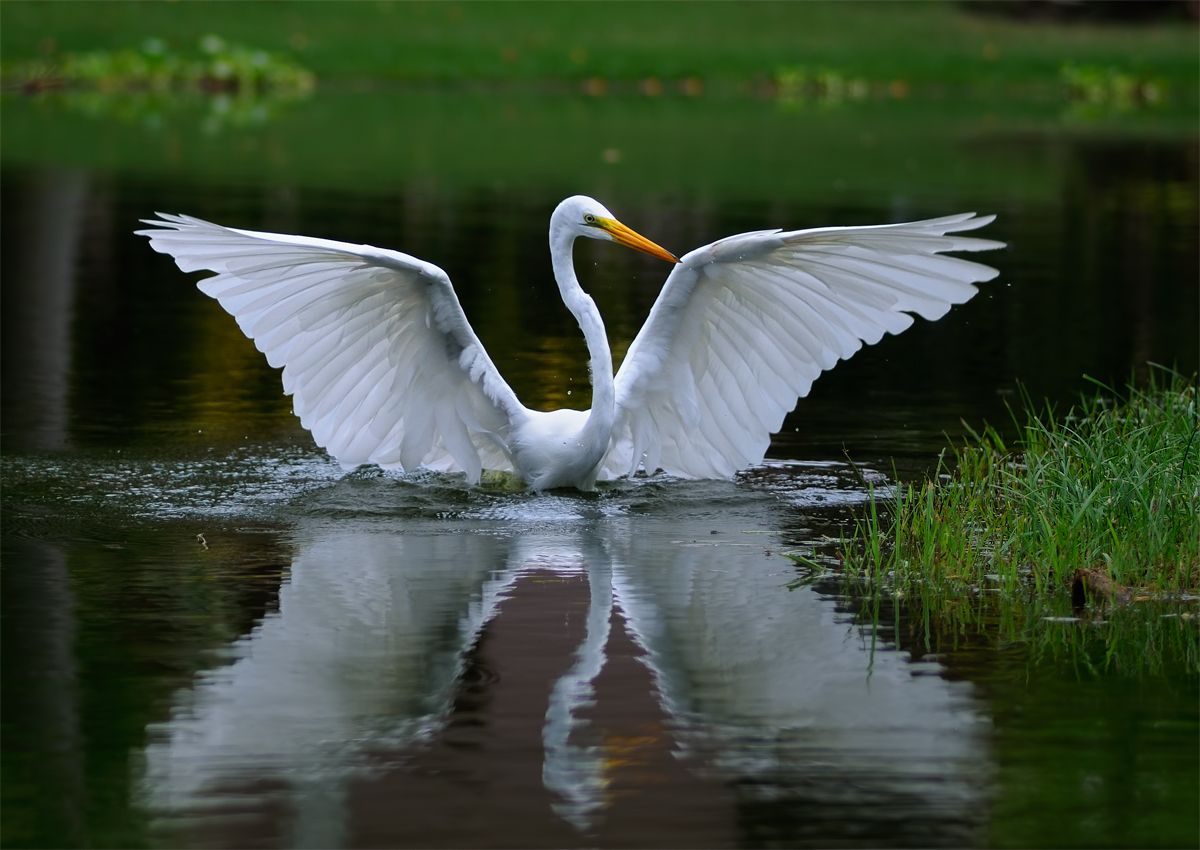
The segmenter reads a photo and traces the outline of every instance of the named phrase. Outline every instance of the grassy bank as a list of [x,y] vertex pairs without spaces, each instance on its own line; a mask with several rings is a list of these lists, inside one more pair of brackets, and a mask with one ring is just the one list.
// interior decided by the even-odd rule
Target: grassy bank
[[269,51],[288,54],[315,73],[323,84],[344,80],[449,81],[472,80],[660,80],[668,87],[689,79],[688,87],[737,85],[810,70],[850,78],[915,85],[960,85],[1013,87],[1058,80],[1065,65],[1095,66],[1195,85],[1195,26],[1183,20],[1120,26],[1110,24],[1030,22],[977,13],[952,2],[656,3],[330,3],[294,2],[251,3],[35,2],[10,0],[3,5],[0,47],[5,65],[74,52],[131,48],[155,38],[176,49],[190,46],[209,33]]
[[[1107,394],[1090,398],[1063,415],[1029,406],[1012,445],[990,427],[942,459],[932,481],[901,486],[892,502],[873,505],[845,553],[848,572],[882,584],[911,589],[920,583],[955,593],[996,586],[1008,592],[1066,593],[1078,570],[1087,570],[1116,587],[1147,593],[1187,593],[1200,588],[1200,439],[1196,434],[1197,402],[1193,382],[1173,375],[1114,403]],[[1099,589],[1102,580],[1087,583]]]
[[[892,496],[874,498],[842,549],[845,575],[868,602],[866,616],[879,618],[882,604],[906,600],[917,634],[986,635],[1003,641],[1027,640],[1044,652],[1092,657],[1133,667],[1154,663],[1158,641],[1186,642],[1191,665],[1198,665],[1195,626],[1178,627],[1196,616],[1186,598],[1200,590],[1200,445],[1195,379],[1159,375],[1146,389],[1132,389],[1118,402],[1110,391],[1088,398],[1064,413],[1027,404],[1012,442],[990,427],[942,457],[934,476],[925,483],[901,485]],[[1100,623],[1105,632],[1063,630],[1062,624],[1082,618]],[[1163,617],[1178,619],[1176,624],[1159,625]]]

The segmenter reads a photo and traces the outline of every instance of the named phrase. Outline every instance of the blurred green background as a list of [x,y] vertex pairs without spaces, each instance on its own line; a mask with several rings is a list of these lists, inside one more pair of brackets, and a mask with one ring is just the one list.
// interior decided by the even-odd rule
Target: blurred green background
[[[1046,175],[1002,156],[987,166],[947,151],[977,136],[1019,145],[1029,134],[1074,133],[1184,137],[1196,131],[1196,28],[1185,4],[1141,4],[769,3],[256,3],[28,2],[5,2],[0,37],[5,87],[4,158],[9,163],[55,162],[104,169],[276,182],[284,178],[339,188],[377,188],[420,180],[460,186],[599,185],[621,191],[656,185],[747,196],[821,192],[877,194],[894,181],[904,191],[930,189],[930,172],[967,192],[1046,192]],[[194,86],[155,81],[156,69],[199,52],[207,36],[228,47],[206,58],[214,73]],[[276,67],[303,69],[316,84],[240,87],[219,75],[258,58],[266,76]],[[237,127],[256,132],[214,139]]]
[[656,76],[665,82],[689,77],[736,87],[765,80],[791,65],[822,67],[867,80],[937,87],[967,85],[1009,89],[1053,81],[1065,62],[1099,65],[1195,85],[1195,28],[1187,3],[1000,4],[935,2],[557,3],[358,2],[354,3],[258,2],[227,4],[163,2],[34,2],[11,0],[5,3],[0,43],[6,64],[74,51],[117,50],[155,37],[182,46],[212,31],[231,41],[292,54],[326,83],[349,84],[355,81],[531,81],[601,79],[623,83]]

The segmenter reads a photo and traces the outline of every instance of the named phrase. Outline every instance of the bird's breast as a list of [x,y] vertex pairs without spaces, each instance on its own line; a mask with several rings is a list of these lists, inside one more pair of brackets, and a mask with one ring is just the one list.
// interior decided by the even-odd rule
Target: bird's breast
[[518,474],[533,488],[541,490],[562,487],[590,488],[594,482],[596,470],[607,450],[608,438],[589,435],[586,430],[589,412],[564,409],[550,412],[534,411],[526,422],[513,437],[514,459]]

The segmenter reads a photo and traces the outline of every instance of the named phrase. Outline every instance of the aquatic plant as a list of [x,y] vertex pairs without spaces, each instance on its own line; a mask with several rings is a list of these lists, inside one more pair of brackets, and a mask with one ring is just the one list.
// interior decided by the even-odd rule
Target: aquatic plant
[[828,103],[834,103],[846,100],[863,100],[872,93],[871,88],[865,80],[842,71],[828,68],[811,69],[795,66],[778,67],[773,75],[775,97],[784,104],[795,105],[806,101]]
[[17,67],[10,76],[20,80],[22,87],[31,92],[60,88],[89,89],[104,92],[168,92],[182,89],[215,92],[259,93],[268,92],[307,92],[313,88],[316,79],[312,73],[288,58],[259,49],[228,43],[219,36],[210,34],[201,38],[194,52],[177,50],[160,38],[147,38],[139,47],[68,54],[26,63]]
[[[1164,370],[1152,374],[1148,386],[1128,389],[1124,398],[1104,387],[1062,415],[1025,397],[1023,410],[1012,418],[1017,437],[1007,441],[995,427],[971,432],[966,442],[943,453],[931,478],[878,491],[864,480],[870,499],[839,548],[837,574],[860,605],[859,621],[874,634],[881,629],[928,652],[984,641],[1001,648],[1019,643],[1030,647],[1032,659],[1054,658],[1071,664],[1082,676],[1108,671],[1139,675],[1182,669],[1200,672],[1200,631],[1196,627],[1200,564],[1200,426],[1196,381]],[[814,553],[785,553],[811,576],[831,577],[829,557]],[[794,587],[812,580],[801,576]]]
[[1025,588],[1041,593],[1065,593],[1082,581],[1089,595],[1098,590],[1108,597],[1127,589],[1126,595],[1194,592],[1200,584],[1200,443],[1197,437],[1197,403],[1195,382],[1171,374],[1153,377],[1147,389],[1129,388],[1127,398],[1116,402],[1109,391],[1097,393],[1059,417],[1050,405],[1039,409],[1028,400],[1012,446],[992,426],[971,434],[967,443],[940,457],[935,476],[924,482],[900,486],[882,505],[875,497],[842,551],[847,574],[899,588],[930,584],[951,591],[994,586],[1011,593]]
[[1138,74],[1112,67],[1068,64],[1060,68],[1060,79],[1070,99],[1092,106],[1101,106],[1124,109],[1157,105],[1162,102],[1167,88],[1165,81],[1142,74]]
[[64,109],[94,118],[141,125],[152,132],[169,125],[173,116],[179,113],[201,113],[200,130],[209,136],[227,129],[267,125],[286,105],[308,97],[316,82],[312,72],[279,55],[226,42],[216,35],[207,35],[199,41],[196,53],[177,51],[161,38],[146,39],[139,48],[75,53],[21,64],[5,73],[6,80],[17,80],[22,91],[33,96],[39,108]]

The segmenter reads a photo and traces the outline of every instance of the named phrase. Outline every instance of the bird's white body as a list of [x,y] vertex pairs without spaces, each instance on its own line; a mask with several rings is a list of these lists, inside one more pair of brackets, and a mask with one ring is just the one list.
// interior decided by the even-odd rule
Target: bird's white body
[[979,228],[993,219],[968,213],[908,224],[740,233],[691,252],[679,260],[615,377],[607,336],[595,304],[579,285],[571,261],[573,242],[580,236],[609,240],[673,261],[674,256],[620,224],[595,200],[578,195],[561,202],[550,219],[550,250],[561,297],[580,325],[589,350],[594,402],[591,410],[533,411],[521,404],[496,369],[465,317],[445,271],[401,252],[318,239],[227,228],[190,217],[162,215],[145,234],[156,250],[173,255],[181,269],[217,271],[198,286],[221,303],[274,366],[283,367],[283,383],[305,428],[347,469],[370,462],[385,468],[459,470],[475,483],[485,468],[513,472],[534,489],[592,488],[596,481],[660,469],[684,478],[721,478],[761,461],[783,419],[820,373],[887,334],[910,327],[913,313],[932,320],[975,295],[975,283],[995,278],[995,269],[940,253],[1001,248],[1002,243],[947,234]]
[[601,439],[592,438],[584,432],[593,410],[561,409],[547,412],[529,411],[529,416],[513,431],[514,468],[529,485],[540,490],[568,487],[591,489],[597,478],[600,463],[604,456],[606,447]]

